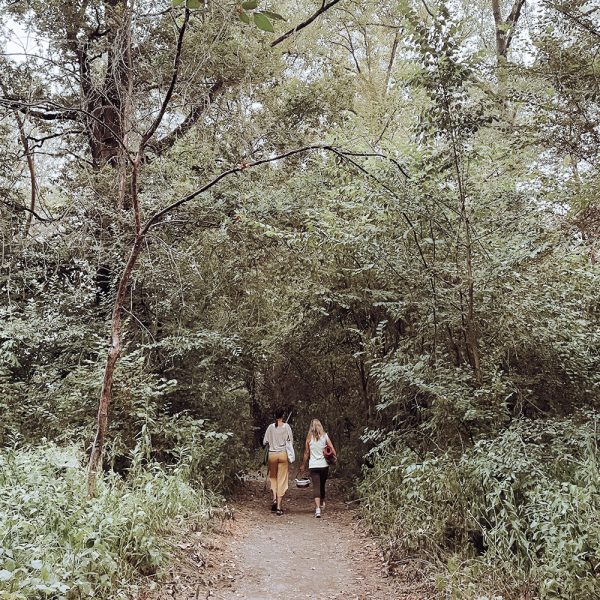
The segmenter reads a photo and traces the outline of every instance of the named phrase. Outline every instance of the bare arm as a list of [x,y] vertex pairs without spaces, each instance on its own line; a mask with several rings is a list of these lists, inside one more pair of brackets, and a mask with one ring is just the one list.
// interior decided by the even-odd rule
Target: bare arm
[[304,472],[306,468],[306,464],[309,458],[310,452],[310,441],[309,436],[308,434],[306,438],[305,445],[304,454],[302,463],[300,467],[300,472]]
[[334,454],[338,454],[337,453],[333,444],[328,434],[327,437],[327,442],[328,444],[332,449],[334,453]]

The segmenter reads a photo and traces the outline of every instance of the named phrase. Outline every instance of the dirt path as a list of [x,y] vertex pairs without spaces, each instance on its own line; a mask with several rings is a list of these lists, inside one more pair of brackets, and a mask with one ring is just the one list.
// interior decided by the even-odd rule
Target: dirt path
[[424,600],[431,598],[417,574],[401,573],[401,577],[389,577],[376,541],[362,531],[353,510],[344,502],[339,483],[334,480],[328,483],[328,503],[321,519],[315,519],[311,490],[291,487],[284,500],[284,517],[270,513],[270,493],[264,490],[262,482],[247,482],[233,503],[233,519],[225,519],[220,532],[209,542],[203,534],[192,534],[178,546],[182,549],[181,562],[173,568],[168,581],[162,585],[159,593],[141,596],[148,599],[176,598],[180,600],[207,598],[214,600],[282,600],[297,599],[358,600]]

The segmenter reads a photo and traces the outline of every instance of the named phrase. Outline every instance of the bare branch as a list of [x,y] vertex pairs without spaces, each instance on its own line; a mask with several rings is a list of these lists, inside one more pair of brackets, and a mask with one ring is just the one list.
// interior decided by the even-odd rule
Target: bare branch
[[139,153],[142,154],[145,146],[161,123],[170,101],[178,78],[184,36],[188,25],[190,14],[190,10],[186,8],[185,13],[184,21],[179,30],[173,67],[173,71],[170,84],[161,106],[159,112],[154,121],[142,137],[140,144],[140,148]]
[[32,135],[27,135],[29,141],[35,142],[31,149],[38,148],[42,148],[44,144],[47,140],[53,139],[67,135],[74,135],[84,133],[84,131],[80,129],[75,129],[54,133],[39,138]]
[[309,25],[321,15],[337,4],[341,0],[332,0],[327,3],[323,2],[321,7],[307,19],[282,35],[269,45],[273,48]]
[[79,116],[76,110],[66,108],[58,112],[50,112],[55,109],[43,105],[43,103],[31,103],[21,100],[8,97],[0,97],[0,106],[15,110],[32,117],[44,120],[79,120]]
[[55,218],[47,218],[42,216],[34,210],[26,206],[19,204],[15,202],[10,202],[0,198],[0,202],[6,206],[17,210],[21,212],[26,212],[37,219],[38,221],[45,222],[52,222],[60,219]]
[[516,25],[520,17],[522,9],[524,5],[526,0],[516,0],[509,15],[506,20],[506,24],[508,28],[508,31],[505,43],[505,50],[508,50],[510,46],[516,29]]
[[156,141],[149,141],[147,147],[155,154],[159,156],[174,145],[176,141],[188,132],[196,123],[214,101],[219,94],[226,89],[224,80],[220,79],[213,84],[209,91],[205,101],[202,105],[194,106],[187,117],[172,131]]
[[[51,101],[32,103],[25,102],[20,100],[15,101],[9,98],[0,98],[0,105],[13,110],[18,110],[30,116],[37,117],[36,111],[29,110],[32,108],[41,108],[44,110],[59,110],[62,111],[50,119],[78,120],[80,120],[80,115],[85,116],[100,124],[110,133],[114,136],[117,143],[121,148],[125,157],[129,162],[133,162],[128,151],[119,135],[100,118],[88,111],[80,108],[69,108],[63,107],[56,103]],[[42,116],[39,118],[48,118]]]
[[346,156],[374,157],[381,158],[388,160],[394,164],[406,179],[410,179],[410,177],[403,167],[402,167],[398,161],[386,155],[379,153],[371,153],[355,152],[345,151],[342,153]]
[[595,36],[600,38],[600,31],[594,28],[587,22],[582,18],[572,14],[565,10],[559,5],[549,2],[545,2],[549,7],[555,10],[560,13],[574,22],[589,33]]
[[427,0],[422,0],[422,3],[426,11],[431,18],[435,18],[435,16],[431,9],[429,7],[426,1]]

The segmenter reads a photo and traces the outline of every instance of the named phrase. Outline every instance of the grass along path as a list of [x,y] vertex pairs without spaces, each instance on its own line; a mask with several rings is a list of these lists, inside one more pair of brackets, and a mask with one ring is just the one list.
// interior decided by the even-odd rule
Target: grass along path
[[422,579],[422,573],[405,569],[395,578],[389,578],[376,540],[361,530],[354,511],[344,501],[339,481],[329,481],[326,509],[321,519],[315,519],[311,488],[299,489],[292,486],[284,500],[284,517],[270,513],[270,493],[265,490],[262,482],[247,482],[233,502],[233,519],[223,519],[223,525],[213,539],[207,540],[206,534],[192,533],[179,544],[181,557],[158,592],[140,595],[140,599],[165,600],[170,597],[185,600],[209,598],[213,600],[257,600],[322,599],[425,600],[433,597],[429,584]]

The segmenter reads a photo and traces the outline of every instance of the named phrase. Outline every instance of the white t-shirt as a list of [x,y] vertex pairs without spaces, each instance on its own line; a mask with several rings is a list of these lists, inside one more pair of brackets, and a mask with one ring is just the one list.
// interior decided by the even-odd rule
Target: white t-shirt
[[326,445],[329,439],[326,433],[317,440],[315,440],[311,434],[309,443],[310,449],[309,469],[327,467],[328,465],[323,452]]
[[286,450],[286,443],[289,439],[293,444],[293,436],[291,428],[286,422],[282,426],[276,427],[274,423],[271,423],[266,430],[263,441],[263,445],[269,443],[269,452],[278,452]]

